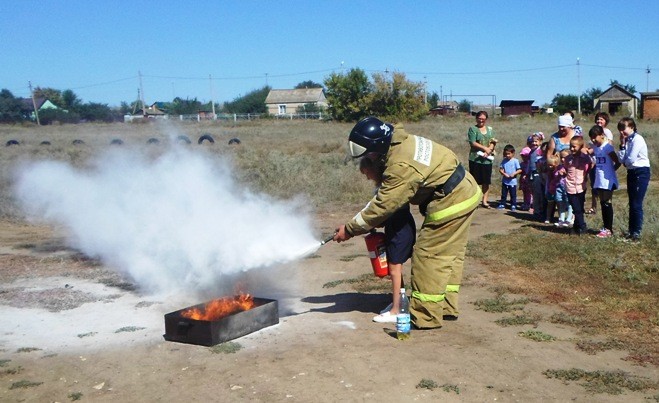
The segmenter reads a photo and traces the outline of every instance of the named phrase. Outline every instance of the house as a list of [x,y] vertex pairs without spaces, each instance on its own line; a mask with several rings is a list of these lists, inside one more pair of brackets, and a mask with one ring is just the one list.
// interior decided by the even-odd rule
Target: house
[[503,116],[510,116],[529,115],[533,115],[533,109],[532,105],[534,102],[534,100],[503,100],[500,102],[501,114]]
[[641,92],[641,116],[643,119],[654,120],[659,119],[659,92]]
[[638,103],[639,99],[633,94],[628,91],[618,84],[614,84],[598,97],[594,99],[594,110],[597,112],[605,112],[612,116],[617,115],[636,117],[638,112]]
[[321,108],[326,108],[328,104],[322,88],[306,88],[304,89],[272,89],[267,96],[265,102],[268,114],[274,115],[293,114],[297,112],[297,108],[307,104],[311,104]]
[[453,101],[442,103],[436,107],[429,109],[429,115],[434,116],[452,116],[456,114],[458,109],[458,103]]
[[36,97],[38,98],[34,98],[34,103],[32,98],[21,98],[21,111],[23,115],[31,120],[36,120],[35,113],[35,107],[38,112],[49,109],[61,109],[47,99],[40,97]]

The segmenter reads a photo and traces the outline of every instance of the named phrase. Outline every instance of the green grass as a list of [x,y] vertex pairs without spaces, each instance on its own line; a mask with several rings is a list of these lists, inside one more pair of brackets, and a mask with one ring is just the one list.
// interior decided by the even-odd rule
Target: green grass
[[231,354],[235,353],[244,347],[240,344],[235,342],[227,342],[218,344],[209,348],[212,353],[217,354],[223,353],[224,354]]
[[534,314],[524,314],[520,315],[514,315],[509,317],[505,317],[497,320],[494,322],[504,327],[511,326],[530,325],[537,326],[542,318],[540,315]]
[[40,351],[41,349],[42,348],[32,347],[21,347],[23,348],[19,348],[15,351],[18,353],[27,353],[35,351]]
[[12,383],[9,388],[10,390],[17,389],[25,389],[38,386],[44,383],[42,382],[37,382],[25,380],[23,380]]
[[527,331],[518,333],[519,336],[535,341],[540,342],[555,341],[556,337],[540,331],[528,330]]
[[574,368],[567,370],[547,370],[542,373],[550,379],[557,379],[569,382],[578,382],[589,391],[595,393],[605,393],[615,395],[623,394],[625,390],[634,391],[645,391],[659,388],[659,384],[646,378],[638,377],[627,373],[623,371],[586,371],[581,369]]
[[333,288],[343,284],[349,284],[358,292],[391,292],[391,282],[386,279],[379,278],[371,273],[365,273],[356,277],[347,279],[331,281],[323,284],[323,288]]
[[125,327],[123,327],[116,330],[115,333],[130,332],[134,332],[145,329],[145,327],[129,326]]
[[529,298],[523,298],[512,300],[508,300],[504,295],[500,295],[495,298],[491,299],[483,299],[475,301],[474,304],[478,309],[487,312],[494,313],[509,312],[517,310],[523,310],[525,305],[529,302]]

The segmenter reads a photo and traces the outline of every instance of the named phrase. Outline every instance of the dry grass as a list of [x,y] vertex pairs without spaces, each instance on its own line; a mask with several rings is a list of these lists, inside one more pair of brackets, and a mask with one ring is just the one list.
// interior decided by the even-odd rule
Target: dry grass
[[[345,161],[346,138],[352,125],[328,122],[279,121],[264,120],[237,124],[222,122],[147,124],[100,124],[36,127],[0,126],[0,217],[21,222],[21,211],[10,196],[14,171],[22,161],[52,159],[67,162],[79,168],[89,167],[99,155],[111,148],[137,149],[155,159],[170,147],[186,147],[201,153],[232,161],[235,179],[245,186],[278,198],[290,198],[300,195],[318,212],[351,210],[370,198],[372,185],[362,177],[352,161]],[[563,308],[565,313],[548,319],[581,327],[586,335],[604,336],[623,343],[631,360],[644,364],[659,364],[659,284],[658,277],[659,207],[656,181],[659,164],[659,123],[639,121],[639,129],[649,144],[654,180],[647,197],[643,241],[638,244],[627,244],[615,240],[599,240],[591,236],[576,238],[533,224],[526,225],[513,236],[490,235],[468,248],[473,259],[486,256],[501,291],[526,295]],[[436,140],[454,150],[463,161],[467,160],[466,130],[474,121],[466,117],[444,118],[438,117],[404,125],[409,132]],[[490,120],[501,145],[511,143],[520,151],[529,132],[540,131],[550,134],[556,130],[555,117],[531,117]],[[83,262],[66,260],[59,262],[31,262],[29,266],[5,256],[0,263],[18,272],[25,272],[27,266],[41,275],[72,271],[89,273],[100,270]],[[614,229],[618,233],[627,228],[627,197],[623,190],[614,195],[615,216]],[[207,133],[214,137],[215,143],[197,144],[197,138]],[[367,290],[375,286],[369,273],[369,280],[357,280],[357,284]],[[588,216],[589,228],[600,228],[600,217]],[[0,273],[0,280],[9,281],[14,277],[11,271]],[[499,180],[496,176],[491,193],[493,199],[497,197]],[[587,130],[592,122],[589,118],[576,121]],[[189,136],[191,145],[177,140],[179,135]],[[5,142],[17,139],[21,145],[5,147]],[[241,145],[228,145],[230,138],[240,138]],[[620,183],[625,184],[625,169],[619,171]],[[148,138],[159,138],[159,144],[147,144]],[[121,139],[124,144],[120,146],[110,144],[113,139]],[[83,140],[85,144],[73,145],[75,139]],[[40,145],[47,140],[51,145]]]

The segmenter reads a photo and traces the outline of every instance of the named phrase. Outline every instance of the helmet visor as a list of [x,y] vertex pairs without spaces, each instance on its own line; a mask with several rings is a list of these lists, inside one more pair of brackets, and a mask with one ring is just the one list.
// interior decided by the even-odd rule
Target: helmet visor
[[364,147],[358,144],[351,141],[349,141],[349,148],[351,157],[354,158],[360,157],[364,155],[366,152],[368,150]]

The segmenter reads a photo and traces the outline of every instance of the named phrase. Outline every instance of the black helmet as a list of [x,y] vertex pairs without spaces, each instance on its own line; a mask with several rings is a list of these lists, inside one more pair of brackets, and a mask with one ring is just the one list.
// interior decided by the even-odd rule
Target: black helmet
[[367,117],[358,122],[351,131],[349,137],[349,147],[351,156],[354,158],[360,157],[367,153],[373,152],[385,155],[389,148],[394,128],[391,124],[385,123],[377,118],[373,117]]

